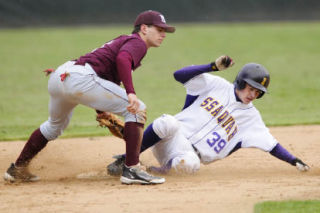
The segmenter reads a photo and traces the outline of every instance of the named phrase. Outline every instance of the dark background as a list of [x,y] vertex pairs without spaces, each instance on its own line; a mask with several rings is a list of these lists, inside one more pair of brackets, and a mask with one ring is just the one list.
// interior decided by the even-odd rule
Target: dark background
[[168,23],[193,22],[227,22],[234,21],[238,22],[249,21],[293,21],[320,20],[320,0],[163,0],[159,1],[145,0],[0,0],[0,27],[48,26],[75,25],[85,25],[92,24],[96,25],[115,24],[121,23],[126,24],[132,24],[138,13],[150,9],[159,11],[165,15]]

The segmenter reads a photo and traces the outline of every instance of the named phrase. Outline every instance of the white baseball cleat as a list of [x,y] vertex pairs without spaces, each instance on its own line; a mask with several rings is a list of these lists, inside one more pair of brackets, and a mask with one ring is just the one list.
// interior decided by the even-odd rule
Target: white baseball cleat
[[153,184],[161,184],[165,182],[165,178],[153,176],[142,169],[139,164],[138,165],[130,167],[128,167],[125,165],[124,164],[122,175],[120,179],[120,181],[124,184],[144,184],[148,185]]

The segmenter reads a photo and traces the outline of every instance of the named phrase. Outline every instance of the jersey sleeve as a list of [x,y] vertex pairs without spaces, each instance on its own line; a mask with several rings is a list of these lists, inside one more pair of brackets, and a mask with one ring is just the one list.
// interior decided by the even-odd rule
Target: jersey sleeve
[[128,52],[131,56],[133,61],[133,69],[137,68],[140,64],[141,61],[145,55],[147,51],[146,45],[145,44],[142,40],[135,38],[129,40],[120,48],[119,52],[124,51]]
[[245,135],[242,142],[242,147],[245,148],[257,148],[267,152],[269,152],[276,146],[278,142],[272,135],[269,130],[265,125],[258,111],[255,108],[256,112],[251,114],[250,120],[251,121],[247,123],[245,132],[244,130],[244,135]]
[[132,59],[130,54],[125,51],[123,51],[119,53],[116,59],[116,64],[120,80],[121,80],[125,88],[127,94],[131,93],[135,94],[135,91],[133,86],[131,69]]
[[211,90],[214,90],[220,87],[225,87],[225,86],[230,84],[229,82],[222,78],[218,76],[216,76],[206,73],[204,73],[196,76],[185,83],[184,86],[186,88],[187,94],[194,96],[196,96]]

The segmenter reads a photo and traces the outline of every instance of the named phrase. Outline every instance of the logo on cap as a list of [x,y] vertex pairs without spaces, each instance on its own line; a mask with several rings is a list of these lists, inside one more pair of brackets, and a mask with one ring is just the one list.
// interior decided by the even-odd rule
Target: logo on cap
[[161,14],[159,14],[160,17],[162,22],[165,23],[166,23],[166,21],[163,15]]

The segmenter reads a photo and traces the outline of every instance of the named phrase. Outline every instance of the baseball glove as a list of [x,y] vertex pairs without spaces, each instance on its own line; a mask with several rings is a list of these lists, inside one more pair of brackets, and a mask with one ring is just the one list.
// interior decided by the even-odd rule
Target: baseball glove
[[99,126],[103,127],[107,127],[109,130],[113,135],[122,139],[124,138],[124,133],[123,135],[124,129],[124,122],[117,116],[109,112],[98,112],[96,116],[96,120],[99,122]]

